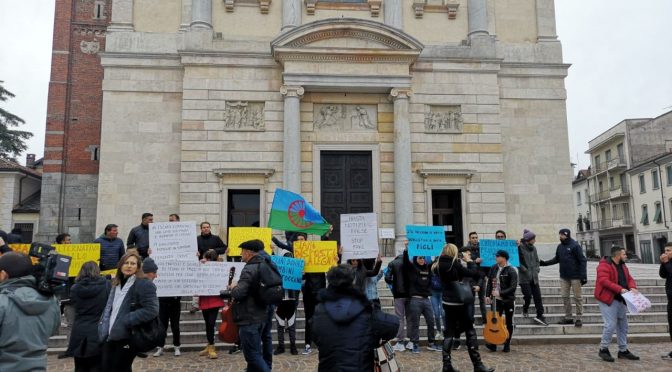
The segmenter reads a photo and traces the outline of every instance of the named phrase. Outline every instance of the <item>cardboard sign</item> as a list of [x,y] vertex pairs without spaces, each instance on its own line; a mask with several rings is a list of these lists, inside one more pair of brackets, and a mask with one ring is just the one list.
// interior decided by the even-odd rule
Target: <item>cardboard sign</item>
[[243,268],[246,263],[226,262],[211,262],[201,263],[196,260],[192,261],[179,260],[165,261],[158,265],[157,278],[153,281],[157,288],[157,297],[185,296],[202,295],[219,295],[220,290],[227,289],[231,270],[233,268],[233,280],[237,281]]
[[407,236],[409,241],[408,246],[408,252],[410,257],[423,256],[439,256],[446,243],[445,238],[444,226],[406,225]]
[[89,261],[93,261],[99,264],[100,260],[100,243],[91,243],[89,244],[58,244],[52,245],[58,253],[72,258],[69,273],[69,277],[76,277],[79,273],[83,264]]
[[343,248],[343,252],[342,261],[353,259],[358,259],[377,258],[379,254],[377,222],[377,215],[374,213],[364,213],[360,214],[341,214],[341,222],[340,229],[341,239],[341,244]]
[[277,266],[282,276],[284,289],[293,290],[301,290],[302,278],[305,262],[303,259],[292,258],[273,255],[271,259]]
[[492,266],[496,263],[495,258],[496,252],[500,250],[506,250],[509,254],[509,264],[516,267],[520,266],[518,247],[515,240],[500,240],[484,239],[479,241],[481,263],[481,267],[487,267]]
[[295,258],[302,259],[305,261],[304,271],[307,273],[322,273],[326,272],[332,267],[336,265],[338,260],[336,241],[296,241],[293,246]]
[[379,231],[379,235],[380,239],[395,239],[395,232],[393,228],[380,228]]
[[264,244],[264,250],[270,255],[272,252],[271,246],[272,238],[272,228],[248,227],[233,227],[229,228],[228,239],[228,256],[240,256],[242,251],[238,246],[243,242],[256,239],[261,240]]
[[159,223],[151,223],[149,226],[149,237],[150,247],[152,251],[151,257],[158,263],[160,261],[185,260],[195,262],[199,262],[196,254],[198,250],[196,238],[196,226],[195,222],[161,222]]

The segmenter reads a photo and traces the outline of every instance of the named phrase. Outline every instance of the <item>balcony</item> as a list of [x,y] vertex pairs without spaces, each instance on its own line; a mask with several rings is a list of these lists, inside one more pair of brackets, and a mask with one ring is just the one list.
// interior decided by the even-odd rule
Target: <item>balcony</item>
[[627,164],[626,160],[624,156],[618,156],[618,157],[595,165],[595,170],[593,174],[595,176],[600,173],[605,171],[618,169],[620,168],[624,169],[627,168]]
[[589,196],[589,200],[592,204],[603,202],[608,200],[628,196],[630,195],[629,185],[625,184],[623,185],[619,185],[608,190],[603,190]]
[[601,230],[621,228],[625,228],[632,227],[633,223],[632,218],[627,216],[623,217],[618,216],[613,219],[604,219],[596,221],[591,222],[591,228],[597,230]]

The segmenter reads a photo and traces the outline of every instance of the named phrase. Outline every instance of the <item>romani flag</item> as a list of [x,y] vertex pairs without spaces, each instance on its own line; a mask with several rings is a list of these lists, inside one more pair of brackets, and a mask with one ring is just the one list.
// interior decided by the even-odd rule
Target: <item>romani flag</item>
[[302,196],[283,189],[276,189],[270,214],[268,226],[280,230],[298,232],[302,232],[321,236],[329,231],[330,225],[313,206],[308,203]]

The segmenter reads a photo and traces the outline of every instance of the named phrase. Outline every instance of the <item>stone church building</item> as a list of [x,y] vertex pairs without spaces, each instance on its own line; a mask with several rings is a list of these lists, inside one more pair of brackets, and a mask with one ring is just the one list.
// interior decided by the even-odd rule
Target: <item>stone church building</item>
[[448,239],[463,245],[470,230],[491,238],[499,228],[518,238],[526,227],[536,232],[541,243],[557,242],[557,229],[573,225],[573,219],[564,80],[568,71],[556,33],[554,0],[111,0],[103,47],[97,54],[103,70],[98,169],[95,202],[95,236],[109,223],[117,223],[124,238],[146,210],[154,213],[156,222],[166,220],[170,213],[179,213],[183,221],[211,221],[214,231],[226,236],[227,227],[266,225],[274,190],[279,187],[301,193],[337,228],[341,213],[377,212],[380,227],[394,227],[398,242],[404,238],[406,224],[444,225]]

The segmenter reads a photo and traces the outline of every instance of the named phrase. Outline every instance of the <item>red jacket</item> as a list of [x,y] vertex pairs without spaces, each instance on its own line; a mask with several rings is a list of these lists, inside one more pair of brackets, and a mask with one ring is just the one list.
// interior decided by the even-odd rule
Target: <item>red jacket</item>
[[201,310],[205,310],[213,308],[220,308],[225,306],[225,304],[223,300],[218,296],[200,296],[199,299],[199,309]]
[[[613,263],[611,257],[603,257],[599,263],[597,270],[597,275],[594,296],[597,300],[610,306],[616,295],[621,293],[622,288],[618,283],[618,272],[616,267]],[[623,263],[623,270],[630,290],[636,288],[636,284],[629,272],[627,266]]]

